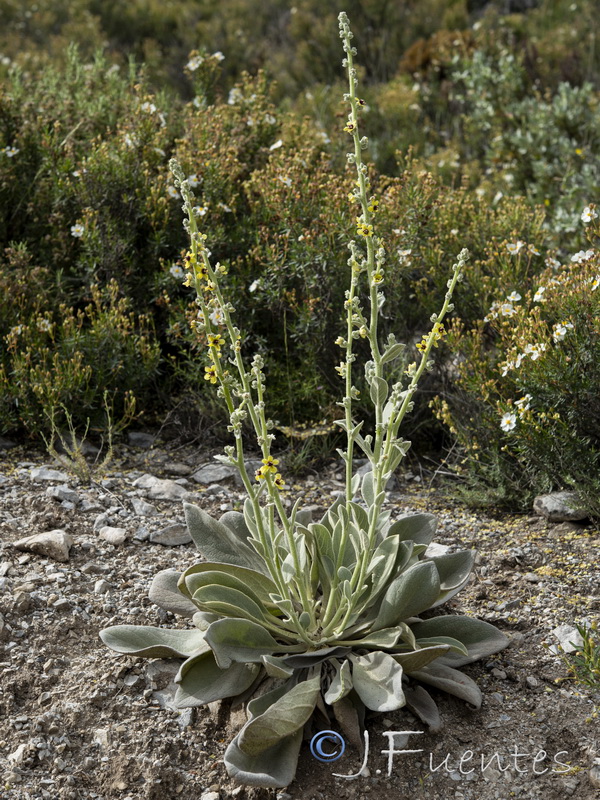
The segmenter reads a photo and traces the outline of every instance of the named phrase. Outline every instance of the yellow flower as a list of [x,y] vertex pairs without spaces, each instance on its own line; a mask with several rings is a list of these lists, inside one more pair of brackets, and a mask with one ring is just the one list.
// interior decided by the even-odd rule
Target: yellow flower
[[264,480],[265,476],[264,468],[259,468],[255,473],[255,479],[258,481]]
[[357,202],[358,197],[357,199],[356,193],[355,195],[354,192],[350,192],[348,195],[348,199],[350,203],[354,203]]
[[209,348],[216,348],[218,351],[225,343],[225,341],[221,335],[222,334],[208,334],[208,344]]
[[199,264],[201,265],[196,265],[195,270],[195,275],[196,279],[206,281],[208,278],[208,268],[203,264]]
[[285,482],[282,477],[280,473],[276,473],[274,480],[274,484],[277,488],[281,490],[285,488]]
[[383,274],[381,272],[377,272],[373,274],[372,278],[373,284],[379,284],[383,282],[384,278]]
[[279,464],[279,460],[273,458],[269,456],[269,457],[262,459],[262,463],[264,466],[260,469],[264,473],[270,472],[277,473],[277,465]]
[[373,234],[373,226],[369,224],[362,222],[357,222],[357,233],[365,237],[371,237]]
[[349,120],[347,124],[344,128],[344,131],[349,133],[353,133],[356,129],[356,123],[350,120]]
[[212,384],[216,384],[218,379],[217,374],[217,370],[215,365],[210,365],[212,366],[205,367],[205,373],[204,378]]
[[374,213],[378,211],[379,207],[379,200],[373,197],[371,197],[369,202],[368,209],[370,212]]

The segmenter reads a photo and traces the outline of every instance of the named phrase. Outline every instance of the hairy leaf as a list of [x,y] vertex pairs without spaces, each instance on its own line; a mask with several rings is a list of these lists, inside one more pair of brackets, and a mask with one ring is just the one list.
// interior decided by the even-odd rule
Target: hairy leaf
[[246,663],[251,662],[261,663],[261,656],[269,655],[278,650],[284,650],[289,649],[279,644],[265,628],[247,619],[226,618],[216,621],[209,627],[205,634],[205,640],[210,646],[214,654],[216,662],[221,669],[227,669],[234,662]]
[[375,711],[392,711],[403,707],[405,703],[402,685],[403,669],[392,656],[379,650],[362,656],[349,655],[352,662],[352,677],[354,689],[366,707]]
[[238,741],[239,748],[248,755],[256,755],[274,746],[280,741],[300,731],[311,716],[314,711],[320,689],[320,669],[314,676],[297,684],[278,700],[273,703],[264,713],[250,720],[244,727],[240,733]]
[[439,594],[439,579],[435,565],[431,562],[419,562],[408,569],[390,584],[382,600],[378,615],[373,625],[374,630],[391,627],[408,618],[416,615],[428,609],[437,598]]
[[265,563],[251,547],[241,541],[238,535],[226,524],[216,521],[200,508],[192,504],[184,503],[184,509],[187,526],[198,551],[205,557],[207,561],[227,563],[249,568],[266,573]]
[[239,694],[251,685],[256,678],[261,668],[255,664],[248,664],[234,663],[225,671],[219,668],[212,652],[209,651],[182,664],[179,672],[175,679],[178,686],[175,698],[176,705],[180,708],[186,708],[202,705],[229,697],[233,697]]
[[421,670],[411,671],[411,677],[420,681],[426,683],[464,700],[477,708],[481,707],[482,698],[481,691],[472,679],[457,670],[443,664],[439,660],[430,664]]
[[475,556],[475,551],[467,550],[426,559],[434,562],[438,571],[440,578],[440,596],[432,607],[435,607],[446,601],[459,592],[467,583],[474,564]]
[[405,514],[394,521],[388,532],[388,535],[398,535],[401,541],[411,540],[418,544],[422,544],[429,545],[434,537],[437,524],[437,520],[433,515],[425,513]]
[[203,562],[194,565],[186,570],[181,576],[179,584],[180,590],[191,598],[195,590],[206,583],[201,578],[197,584],[193,576],[216,571],[232,578],[236,582],[223,584],[237,587],[242,586],[248,588],[255,598],[260,598],[260,601],[274,610],[276,608],[269,598],[269,594],[277,592],[277,588],[272,579],[261,573],[251,569],[234,565],[210,562]]
[[153,658],[188,657],[200,650],[209,650],[204,638],[204,633],[196,628],[187,630],[179,630],[160,628],[149,626],[120,625],[107,628],[100,632],[100,637],[105,645],[120,653],[142,657]]
[[289,785],[295,776],[300,749],[302,742],[302,729],[290,736],[278,741],[275,745],[256,755],[247,755],[239,746],[240,731],[227,748],[224,755],[224,762],[228,775],[239,783],[250,786],[268,788],[283,788]]
[[422,648],[407,652],[394,653],[393,657],[403,668],[406,675],[423,668],[436,659],[448,652],[449,646],[445,644],[444,645],[424,646]]
[[178,585],[181,573],[171,569],[167,569],[160,572],[155,575],[152,581],[148,596],[153,603],[163,609],[174,614],[186,617],[193,617],[197,610],[196,606],[179,590]]
[[406,707],[416,716],[429,727],[429,733],[436,733],[440,731],[442,727],[442,722],[440,716],[438,707],[428,692],[422,686],[416,686],[411,688],[405,687]]
[[443,656],[442,662],[450,666],[461,666],[496,653],[508,645],[508,640],[500,631],[490,624],[478,619],[461,615],[449,615],[437,617],[413,624],[410,624],[416,638],[427,638],[441,636],[449,636],[462,642],[466,647],[468,652],[466,656],[455,653],[449,653]]
[[335,669],[335,673],[327,690],[324,694],[324,699],[327,704],[332,705],[338,702],[352,690],[353,686],[350,666],[350,662],[346,660],[339,662],[333,659],[333,665]]

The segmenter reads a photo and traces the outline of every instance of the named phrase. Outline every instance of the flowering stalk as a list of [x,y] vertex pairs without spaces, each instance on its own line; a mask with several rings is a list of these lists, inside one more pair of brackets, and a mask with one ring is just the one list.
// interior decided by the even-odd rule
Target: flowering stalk
[[[398,430],[405,416],[412,408],[412,398],[424,371],[432,366],[431,352],[445,333],[443,325],[444,318],[453,309],[451,298],[468,258],[468,252],[463,249],[454,268],[440,313],[432,317],[433,327],[417,346],[421,360],[410,365],[406,371],[410,381],[406,389],[400,380],[391,389],[384,377],[384,365],[398,357],[404,348],[391,334],[384,349],[380,347],[378,335],[378,316],[385,299],[381,286],[384,281],[385,250],[382,242],[374,233],[374,221],[379,202],[376,197],[368,195],[369,182],[367,168],[362,159],[362,152],[368,145],[367,137],[361,137],[359,132],[358,111],[365,103],[356,96],[357,76],[352,62],[356,51],[351,42],[353,37],[345,12],[339,15],[340,35],[346,56],[343,62],[348,74],[349,91],[344,97],[351,105],[345,130],[353,136],[354,151],[347,154],[348,163],[356,166],[357,175],[356,188],[349,194],[349,200],[360,205],[361,213],[357,218],[357,234],[365,240],[364,251],[354,241],[350,242],[351,287],[346,296],[347,324],[346,340],[339,339],[337,343],[346,348],[346,358],[337,369],[345,379],[344,420],[337,421],[347,432],[347,448],[343,456],[346,462],[346,509],[351,522],[351,502],[358,489],[358,482],[353,474],[353,444],[358,444],[370,461],[372,473],[368,488],[363,481],[363,495],[369,507],[368,532],[355,545],[361,553],[350,579],[351,595],[348,603],[341,603],[335,591],[340,583],[334,575],[333,588],[323,619],[323,635],[341,632],[358,616],[369,596],[365,579],[375,549],[378,520],[385,498],[385,484],[408,450],[410,443],[398,438]],[[352,401],[358,394],[352,383],[351,366],[355,358],[352,352],[352,341],[359,337],[368,338],[372,359],[364,368],[375,412],[374,436],[360,436],[361,424],[355,426],[352,416]],[[367,278],[370,310],[368,322],[362,310],[358,295],[359,280],[363,273]],[[351,530],[350,524],[345,527],[342,541],[344,547]]]
[[[250,373],[246,369],[241,353],[241,331],[233,324],[231,315],[236,310],[223,297],[219,283],[219,276],[226,273],[226,269],[217,263],[214,268],[210,261],[210,252],[205,243],[208,236],[198,231],[194,210],[193,196],[180,165],[173,158],[170,167],[184,200],[183,209],[187,216],[184,224],[190,236],[190,250],[186,256],[187,275],[183,285],[192,286],[196,289],[196,302],[200,309],[194,328],[206,336],[210,365],[205,368],[205,379],[219,384],[218,394],[225,400],[230,417],[229,431],[234,435],[236,446],[226,448],[227,460],[238,469],[252,506],[258,537],[258,552],[264,557],[270,572],[282,596],[289,598],[288,613],[301,637],[308,641],[296,607],[297,603],[303,611],[309,609],[309,615],[315,627],[314,602],[310,598],[302,566],[303,560],[294,537],[293,528],[282,503],[280,493],[284,483],[277,470],[278,460],[271,456],[270,446],[275,436],[270,432],[274,424],[265,415],[263,359],[258,354],[254,356]],[[242,437],[242,425],[247,416],[251,420],[263,458],[262,465],[255,475],[258,486],[252,483],[245,467]],[[286,579],[277,545],[278,536],[272,508],[275,508],[282,524],[293,566],[294,580]],[[237,368],[239,378],[235,378],[223,365],[222,351],[225,341],[220,331],[224,327],[227,333],[232,357],[227,360]],[[269,496],[266,525],[259,499],[264,490]]]

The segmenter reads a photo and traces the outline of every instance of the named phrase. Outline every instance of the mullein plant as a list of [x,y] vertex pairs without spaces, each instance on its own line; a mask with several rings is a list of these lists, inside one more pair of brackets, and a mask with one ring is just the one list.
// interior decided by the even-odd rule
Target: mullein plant
[[[182,573],[166,570],[156,575],[149,594],[162,608],[191,619],[193,627],[174,629],[121,625],[101,631],[102,642],[118,652],[139,657],[184,659],[175,680],[179,708],[198,706],[226,698],[246,708],[247,721],[227,748],[223,759],[229,775],[244,785],[284,788],[293,780],[303,736],[337,723],[346,737],[360,749],[366,711],[389,712],[406,706],[434,731],[441,727],[437,706],[422,684],[454,694],[477,708],[481,703],[480,689],[457,668],[504,648],[508,640],[489,623],[456,614],[419,617],[454,596],[468,581],[475,557],[472,550],[434,556],[429,548],[436,529],[434,516],[424,513],[402,515],[392,521],[384,487],[410,446],[398,433],[424,371],[431,367],[431,353],[444,333],[443,320],[452,309],[451,296],[467,261],[466,250],[459,254],[440,313],[434,316],[432,329],[417,346],[418,357],[391,387],[385,376],[391,362],[403,355],[404,346],[391,335],[383,345],[378,335],[378,316],[384,302],[385,250],[375,231],[379,199],[371,193],[367,168],[362,157],[368,141],[358,133],[360,112],[352,35],[345,12],[338,17],[349,83],[349,115],[345,129],[354,144],[347,161],[356,168],[357,181],[349,199],[357,211],[356,238],[349,243],[350,286],[345,296],[346,331],[337,341],[344,354],[337,369],[344,383],[343,418],[337,421],[346,434],[346,449],[339,452],[345,463],[346,489],[318,522],[311,521],[310,513],[284,501],[285,482],[272,451],[273,423],[266,417],[264,360],[256,354],[248,368],[241,353],[241,333],[233,322],[234,309],[222,292],[223,265],[211,263],[206,234],[198,230],[194,197],[178,163],[171,162],[175,182],[182,194],[190,243],[185,284],[196,289],[197,331],[205,339],[208,355],[205,376],[227,405],[234,442],[220,459],[237,466],[247,494],[243,513],[227,511],[217,522],[196,505],[185,504],[186,525],[203,560]],[[366,434],[351,412],[358,393],[353,381],[355,340],[365,338],[372,354],[364,369],[376,418],[372,434]],[[241,428],[248,419],[255,431],[263,462],[253,476],[247,472]],[[362,476],[352,472],[356,453],[365,454],[372,468]]]

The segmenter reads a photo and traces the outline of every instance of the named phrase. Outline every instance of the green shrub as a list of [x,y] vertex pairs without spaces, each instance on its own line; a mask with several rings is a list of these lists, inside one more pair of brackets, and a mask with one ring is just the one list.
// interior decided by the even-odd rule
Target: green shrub
[[[600,258],[596,249],[576,252],[563,266],[551,265],[533,280],[513,285],[511,294],[507,286],[485,318],[473,327],[456,324],[449,337],[457,373],[455,390],[436,400],[436,410],[463,449],[463,458],[456,470],[465,476],[471,498],[526,509],[535,493],[559,489],[576,489],[591,516],[600,517],[598,470],[600,466]],[[597,221],[590,228],[598,235]],[[524,249],[511,257],[518,259]]]
[[[91,300],[85,308],[76,312],[63,304],[54,315],[33,302],[21,322],[4,329],[2,337],[7,347],[3,351],[1,375],[3,402],[0,424],[4,432],[23,426],[28,432],[37,433],[47,430],[50,415],[59,426],[66,409],[75,426],[86,427],[87,423],[102,428],[106,425],[104,396],[107,392],[115,417],[123,416],[132,396],[144,399],[151,391],[158,367],[160,354],[149,319],[132,313],[127,300],[119,295],[118,285],[113,280],[103,291],[97,286],[91,287]],[[22,278],[16,284],[27,282]]]

